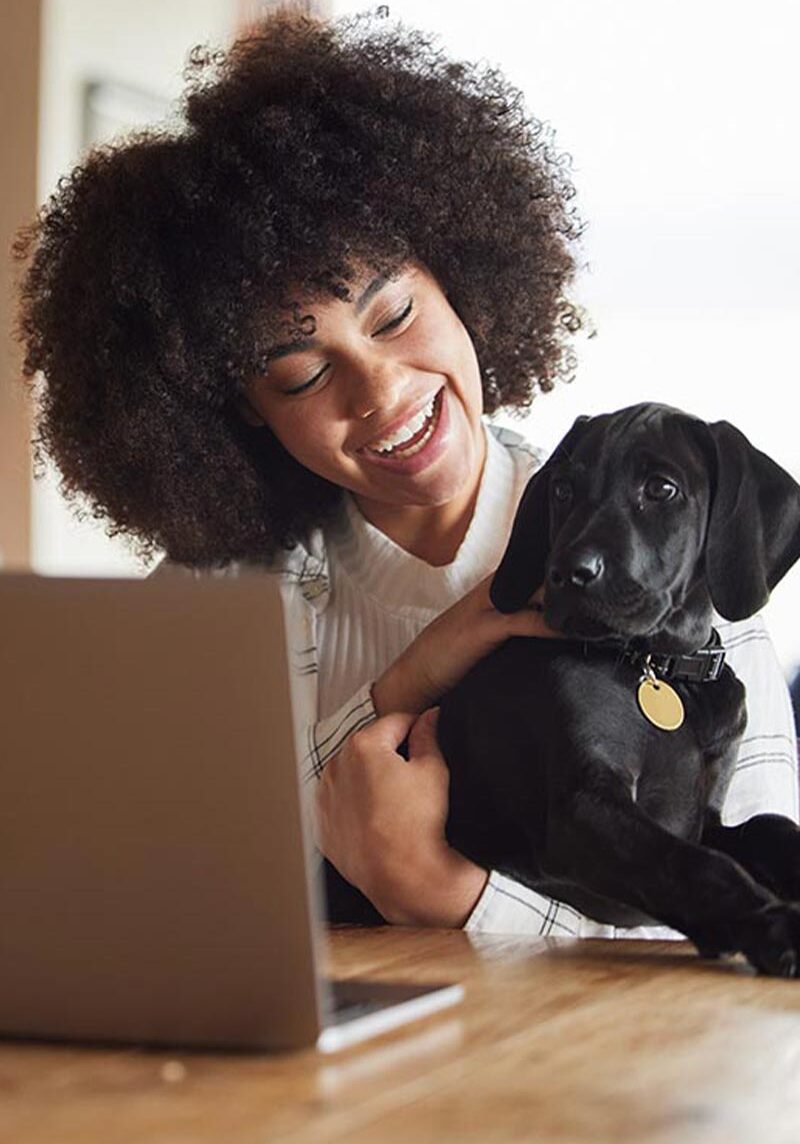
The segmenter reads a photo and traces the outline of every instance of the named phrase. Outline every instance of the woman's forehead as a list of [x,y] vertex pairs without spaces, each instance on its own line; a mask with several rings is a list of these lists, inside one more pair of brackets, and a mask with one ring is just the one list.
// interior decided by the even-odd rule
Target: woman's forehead
[[357,315],[361,314],[375,297],[389,284],[407,276],[425,274],[424,268],[418,262],[408,261],[401,264],[358,264],[353,267],[352,277],[323,285],[317,282],[315,286],[293,284],[288,288],[271,325],[277,333],[282,332],[294,338],[308,336],[313,332],[311,326],[324,317],[333,315],[343,307],[348,307]]
[[338,274],[325,272],[309,277],[304,284],[294,283],[287,292],[292,301],[308,309],[318,308],[331,302],[340,300],[355,305],[359,310],[364,308],[378,290],[387,283],[395,280],[420,267],[414,259],[388,260],[358,260]]

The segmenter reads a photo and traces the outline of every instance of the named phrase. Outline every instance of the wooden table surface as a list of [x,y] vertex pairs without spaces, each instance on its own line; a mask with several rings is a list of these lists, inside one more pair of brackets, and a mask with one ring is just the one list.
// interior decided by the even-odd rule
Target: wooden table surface
[[467,995],[462,1005],[336,1055],[323,1056],[311,1050],[287,1055],[192,1053],[0,1043],[0,1140],[5,1144],[268,1144],[275,1142],[428,1144],[515,1141],[773,1144],[800,1142],[800,982],[757,978],[742,961],[702,962],[688,943],[469,937],[462,931],[337,930],[330,935],[330,968],[339,976],[361,975],[417,981],[462,980]]

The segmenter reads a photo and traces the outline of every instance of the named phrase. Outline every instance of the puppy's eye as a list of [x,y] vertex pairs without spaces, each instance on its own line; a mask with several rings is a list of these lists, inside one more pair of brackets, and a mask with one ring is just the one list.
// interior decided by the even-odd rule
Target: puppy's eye
[[551,485],[551,495],[555,501],[563,504],[571,500],[573,495],[573,489],[571,481],[565,478],[556,478]]
[[660,502],[670,501],[676,497],[679,492],[678,486],[671,480],[665,477],[659,476],[650,476],[644,484],[644,492],[646,497],[650,500]]

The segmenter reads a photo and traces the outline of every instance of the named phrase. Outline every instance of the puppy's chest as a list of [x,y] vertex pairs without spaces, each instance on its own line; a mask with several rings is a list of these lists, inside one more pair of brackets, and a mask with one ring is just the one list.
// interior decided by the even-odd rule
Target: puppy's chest
[[675,681],[670,684],[684,707],[684,721],[678,730],[664,730],[650,722],[639,703],[637,693],[643,676],[642,669],[611,654],[581,651],[580,647],[541,641],[512,639],[482,665],[481,679],[473,697],[485,710],[494,708],[509,734],[512,726],[527,726],[527,733],[542,745],[556,748],[560,757],[578,760],[589,757],[630,774],[634,789],[640,793],[648,784],[659,785],[668,777],[691,783],[704,763],[713,763],[732,748],[744,727],[744,688],[727,666],[717,682],[700,684]]
[[728,668],[715,684],[674,684],[685,706],[685,723],[676,731],[659,730],[639,710],[636,694],[642,673],[631,664],[609,656],[585,655],[559,641],[524,640],[512,639],[481,662],[441,701],[438,728],[439,741],[451,771],[449,837],[452,845],[480,861],[496,865],[514,846],[545,845],[550,809],[566,792],[590,788],[599,770],[606,769],[619,776],[644,813],[676,836],[698,840],[708,798],[732,763],[743,724],[743,687]]
[[652,721],[638,694],[643,677],[641,669],[629,663],[614,661],[569,661],[558,659],[550,667],[551,685],[568,709],[569,739],[578,736],[581,745],[589,744],[591,735],[595,737],[593,753],[630,774],[633,794],[639,801],[658,790],[694,785],[706,767],[711,767],[732,751],[744,728],[744,688],[727,667],[718,681],[706,683],[670,681],[665,685],[674,693],[676,705],[683,710],[683,721],[677,729],[665,729]]

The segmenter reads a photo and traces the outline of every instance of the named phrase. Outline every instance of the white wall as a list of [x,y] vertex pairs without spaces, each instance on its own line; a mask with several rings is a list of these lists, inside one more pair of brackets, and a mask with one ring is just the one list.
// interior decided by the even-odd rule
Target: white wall
[[[592,315],[598,335],[578,344],[580,366],[575,383],[536,402],[526,422],[497,417],[538,443],[552,448],[579,413],[599,412],[646,399],[662,400],[707,418],[731,420],[800,479],[798,331],[800,312],[800,149],[797,138],[800,83],[796,46],[800,40],[800,7],[792,0],[669,0],[497,0],[484,4],[447,0],[391,0],[390,16],[438,33],[449,54],[496,64],[524,90],[529,109],[556,128],[558,148],[572,154],[579,209],[588,223],[584,253],[591,267],[579,278],[578,295]],[[800,566],[775,591],[767,616],[784,666],[800,665]],[[336,14],[358,11],[364,5],[336,0]]]

